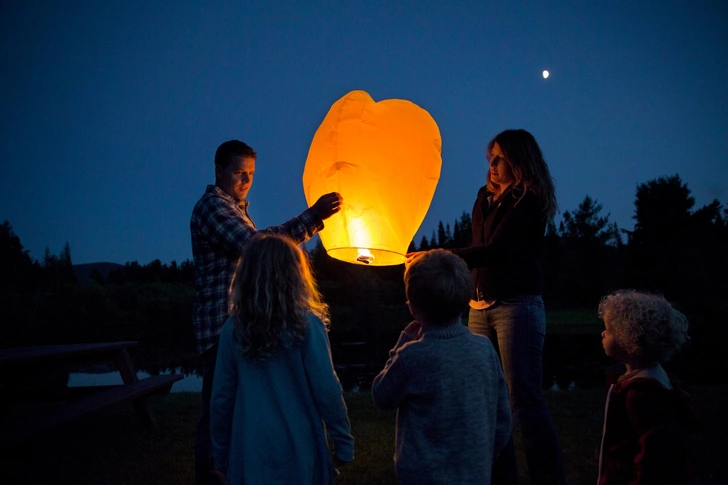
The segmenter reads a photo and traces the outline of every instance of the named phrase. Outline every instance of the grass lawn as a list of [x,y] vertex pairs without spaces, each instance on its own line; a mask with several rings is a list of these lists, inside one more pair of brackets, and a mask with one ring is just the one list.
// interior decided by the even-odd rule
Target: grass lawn
[[585,309],[552,310],[547,307],[546,313],[547,331],[547,337],[553,335],[584,335],[598,337],[604,328],[602,320],[598,317],[597,308]]
[[[2,451],[0,483],[9,484],[63,483],[86,484],[183,484],[193,483],[193,447],[195,427],[200,405],[199,393],[178,393],[151,399],[160,425],[157,434],[141,431],[131,405],[121,405],[47,432],[33,440]],[[546,391],[546,398],[561,440],[568,484],[594,484],[603,411],[604,391],[595,389],[578,389],[566,391]],[[343,469],[337,484],[396,484],[392,459],[394,439],[394,412],[381,412],[372,406],[368,392],[345,394],[355,438],[355,461]],[[728,427],[728,386],[701,386],[692,389],[692,395],[704,421],[700,443],[700,466],[704,485],[728,483],[728,467],[725,462],[728,448],[723,436]],[[520,440],[516,437],[521,470],[525,470],[525,463],[520,452]],[[529,479],[522,473],[522,483],[527,484]]]

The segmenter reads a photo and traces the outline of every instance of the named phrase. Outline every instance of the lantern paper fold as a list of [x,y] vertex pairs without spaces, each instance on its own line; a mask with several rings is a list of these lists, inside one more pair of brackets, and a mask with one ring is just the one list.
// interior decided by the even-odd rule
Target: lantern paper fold
[[310,147],[303,175],[304,193],[309,206],[313,205],[321,195],[336,191],[343,195],[344,203],[341,211],[325,221],[325,228],[320,232],[321,242],[331,257],[354,263],[377,265],[403,264],[408,247],[426,214],[439,179],[441,167],[441,137],[437,125],[428,112],[408,100],[393,99],[376,102],[364,91],[352,91],[334,103],[315,134]]

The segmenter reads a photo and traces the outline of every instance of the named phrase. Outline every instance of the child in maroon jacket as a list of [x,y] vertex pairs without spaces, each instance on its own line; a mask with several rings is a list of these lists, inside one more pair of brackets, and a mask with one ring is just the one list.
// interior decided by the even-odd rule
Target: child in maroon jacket
[[604,426],[600,452],[598,484],[698,484],[693,448],[698,419],[688,395],[675,378],[669,376],[660,364],[669,360],[688,340],[688,323],[684,315],[673,308],[663,297],[630,290],[621,290],[603,298],[599,306],[599,314],[605,325],[602,342],[605,353],[625,364],[626,372],[610,387],[606,401]]

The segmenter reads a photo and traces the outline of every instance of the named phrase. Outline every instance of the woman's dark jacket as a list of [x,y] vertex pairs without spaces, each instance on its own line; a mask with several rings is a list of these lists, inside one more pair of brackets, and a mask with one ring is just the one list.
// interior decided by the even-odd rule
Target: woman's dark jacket
[[465,260],[472,272],[476,286],[476,300],[496,300],[518,295],[541,295],[543,291],[543,277],[540,261],[543,246],[546,223],[543,216],[543,207],[532,191],[528,191],[521,197],[522,192],[515,189],[507,189],[499,201],[490,204],[488,200],[489,192],[483,186],[479,191],[472,211],[472,247],[451,250]]

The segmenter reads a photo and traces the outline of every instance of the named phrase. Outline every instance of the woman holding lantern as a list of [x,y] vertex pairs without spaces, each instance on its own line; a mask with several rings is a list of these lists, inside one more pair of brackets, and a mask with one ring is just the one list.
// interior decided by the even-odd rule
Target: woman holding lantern
[[486,155],[489,165],[486,185],[479,190],[472,214],[473,246],[451,250],[466,261],[475,279],[476,291],[470,306],[468,326],[473,333],[485,335],[497,346],[509,390],[510,403],[515,422],[520,424],[532,484],[564,483],[564,475],[558,438],[544,401],[542,391],[542,354],[545,331],[545,310],[542,298],[543,278],[539,261],[546,225],[554,216],[557,209],[553,181],[536,140],[526,130],[506,130],[496,136],[487,146]]

